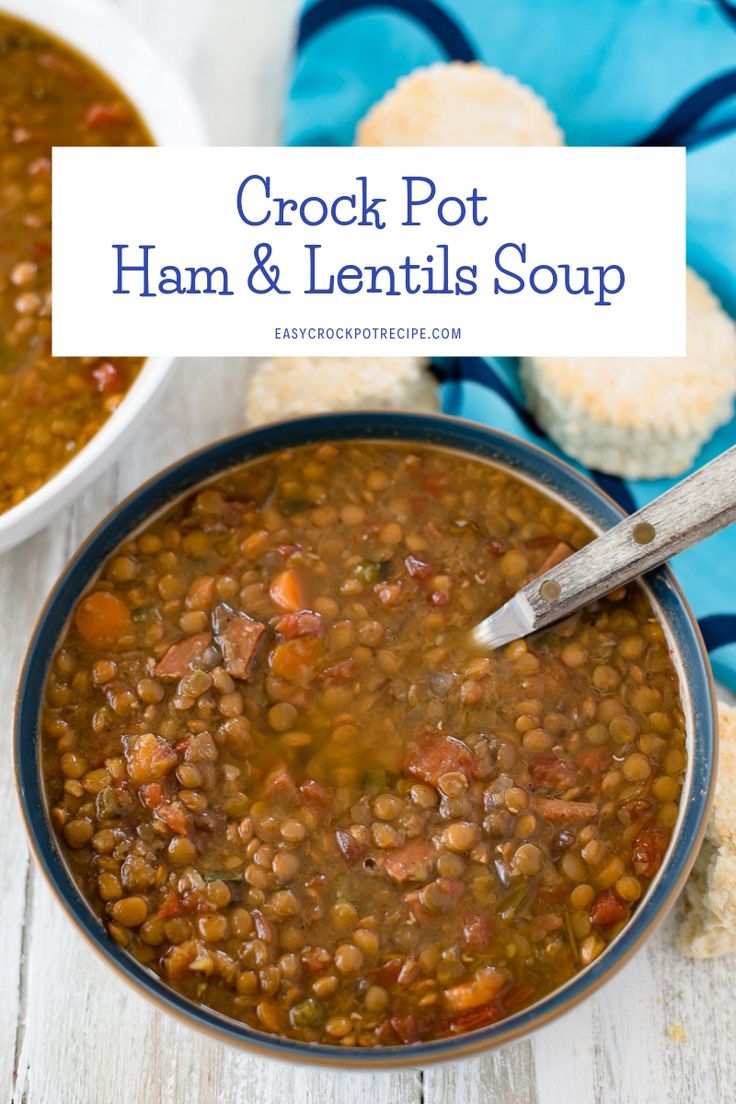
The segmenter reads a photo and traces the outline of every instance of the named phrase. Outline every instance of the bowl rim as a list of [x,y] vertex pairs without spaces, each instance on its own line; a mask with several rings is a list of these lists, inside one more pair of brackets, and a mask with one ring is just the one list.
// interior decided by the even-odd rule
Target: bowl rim
[[[90,0],[0,0],[0,14],[29,24],[59,40],[95,66],[124,93],[135,106],[157,145],[177,144],[202,145],[207,139],[203,120],[189,88],[140,31],[118,8]],[[42,527],[98,474],[101,460],[115,457],[111,452],[145,408],[173,365],[174,357],[145,358],[137,375],[121,402],[85,445],[62,467],[20,503],[0,513],[0,551],[8,549]],[[112,56],[115,60],[112,69],[108,63]],[[119,47],[124,38],[125,50]]]
[[384,1069],[458,1059],[517,1039],[555,1019],[594,993],[628,961],[668,913],[684,885],[704,835],[713,794],[717,760],[716,693],[707,653],[692,611],[669,567],[664,567],[646,576],[646,586],[669,630],[671,644],[678,654],[681,683],[693,722],[690,782],[665,862],[631,920],[597,960],[529,1008],[495,1024],[461,1035],[401,1046],[358,1048],[306,1043],[261,1032],[183,997],[112,941],[78,889],[57,846],[46,808],[40,768],[39,709],[44,681],[61,633],[75,604],[119,542],[189,490],[242,462],[286,448],[329,440],[392,440],[448,448],[503,464],[564,501],[594,525],[604,529],[624,516],[620,507],[589,478],[540,447],[502,431],[469,420],[438,414],[416,414],[384,410],[372,412],[333,413],[279,421],[224,438],[188,454],[142,484],[100,522],[67,563],[41,610],[26,653],[16,693],[13,743],[16,790],[32,851],[53,892],[76,927],[102,958],[134,989],[177,1018],[218,1038],[260,1055],[331,1067]]

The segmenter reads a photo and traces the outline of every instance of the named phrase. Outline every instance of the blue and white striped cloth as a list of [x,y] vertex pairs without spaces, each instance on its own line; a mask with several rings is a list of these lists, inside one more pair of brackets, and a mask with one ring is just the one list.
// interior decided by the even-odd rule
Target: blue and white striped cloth
[[[686,145],[688,149],[688,261],[708,281],[731,313],[736,315],[736,0],[600,0],[592,6],[585,0],[449,0],[441,4],[431,0],[317,0],[303,9],[293,77],[287,108],[286,139],[289,144],[350,145],[358,120],[402,75],[438,60],[478,58],[520,78],[544,97],[556,115],[570,145]],[[717,678],[736,692],[736,534],[729,529],[676,558],[672,565],[699,619]],[[509,431],[559,453],[534,423],[525,408],[514,361],[495,359],[491,347],[487,359],[464,358],[437,366],[446,379],[443,389],[444,409]],[[591,476],[629,512],[666,490],[670,481],[626,481],[593,472]],[[736,418],[717,433],[698,458],[697,467],[736,442]]]

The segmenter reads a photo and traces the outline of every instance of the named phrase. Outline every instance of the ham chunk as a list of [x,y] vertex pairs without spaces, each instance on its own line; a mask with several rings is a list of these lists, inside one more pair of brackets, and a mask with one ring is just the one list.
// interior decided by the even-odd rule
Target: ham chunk
[[229,674],[238,679],[247,680],[250,676],[258,647],[266,629],[264,625],[241,612],[236,612],[222,602],[213,611],[212,620],[216,641],[222,652],[224,665]]
[[487,1005],[495,999],[508,981],[506,973],[492,966],[488,966],[478,970],[470,979],[445,991],[445,1002],[451,1011],[458,1013],[469,1011]]
[[590,914],[591,923],[601,926],[608,926],[618,923],[627,916],[629,909],[628,905],[611,889],[607,889],[598,894],[593,903]]
[[179,757],[175,749],[164,740],[150,732],[139,736],[123,737],[123,747],[130,781],[137,788],[158,780],[175,769],[179,761]]
[[439,779],[443,774],[450,772],[459,772],[470,778],[475,775],[478,765],[475,755],[462,741],[454,737],[435,737],[416,748],[410,753],[406,766],[410,774],[436,786]]
[[429,841],[415,838],[403,846],[388,853],[384,863],[384,870],[395,882],[401,885],[410,880],[415,881],[425,881],[429,875],[434,849]]
[[155,817],[173,834],[179,836],[187,836],[192,826],[192,819],[191,815],[181,801],[174,801],[170,803],[161,804],[156,808]]
[[548,820],[555,823],[583,823],[597,819],[599,812],[598,806],[591,802],[571,801],[552,798],[538,797],[535,803],[537,811]]
[[577,782],[577,773],[574,767],[561,757],[552,755],[537,755],[530,757],[528,765],[529,773],[534,781],[538,783],[549,783],[553,789],[562,790],[568,789]]
[[634,841],[632,851],[632,862],[636,873],[648,877],[653,877],[659,869],[663,858],[669,844],[670,836],[667,830],[655,825],[647,825],[639,831]]
[[316,635],[322,633],[324,626],[324,620],[319,613],[309,610],[301,610],[296,612],[286,613],[280,618],[276,626],[277,632],[282,636],[289,639],[310,635]]
[[211,633],[206,632],[190,636],[171,646],[156,666],[153,673],[157,677],[167,679],[180,679],[190,672],[192,663],[200,659],[212,639]]

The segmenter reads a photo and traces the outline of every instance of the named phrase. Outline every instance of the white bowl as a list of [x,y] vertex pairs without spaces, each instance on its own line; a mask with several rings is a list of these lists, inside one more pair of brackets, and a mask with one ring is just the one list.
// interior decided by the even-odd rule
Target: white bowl
[[[201,145],[207,142],[203,122],[190,92],[145,39],[112,5],[95,0],[0,0],[0,12],[25,20],[51,33],[94,63],[120,87],[137,109],[158,145]],[[172,359],[157,357],[145,361],[137,377],[123,401],[95,435],[63,468],[24,501],[0,515],[0,552],[6,550],[44,526],[119,454],[136,418],[151,400],[172,365]]]

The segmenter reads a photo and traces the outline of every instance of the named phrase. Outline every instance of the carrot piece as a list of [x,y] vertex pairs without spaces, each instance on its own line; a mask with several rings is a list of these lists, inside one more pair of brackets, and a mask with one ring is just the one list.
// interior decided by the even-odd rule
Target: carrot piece
[[302,581],[295,569],[285,569],[277,574],[271,581],[269,589],[270,596],[275,605],[284,610],[292,612],[296,612],[305,608],[306,598]]
[[508,974],[492,966],[488,966],[480,969],[466,981],[445,991],[445,1003],[455,1012],[464,1012],[487,1005],[496,998],[508,980]]
[[194,579],[189,588],[186,599],[186,604],[189,609],[206,611],[210,609],[213,599],[213,593],[215,580],[214,576],[202,575]]
[[575,549],[565,542],[559,542],[552,550],[532,578],[536,580],[561,563],[574,553]]
[[270,666],[273,672],[280,677],[295,681],[309,674],[322,651],[322,643],[318,637],[310,636],[288,640],[276,646],[270,656]]
[[115,644],[130,626],[130,612],[122,601],[109,591],[97,591],[84,598],[77,607],[75,615],[75,624],[80,635],[86,642],[97,645]]

